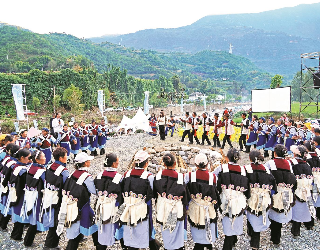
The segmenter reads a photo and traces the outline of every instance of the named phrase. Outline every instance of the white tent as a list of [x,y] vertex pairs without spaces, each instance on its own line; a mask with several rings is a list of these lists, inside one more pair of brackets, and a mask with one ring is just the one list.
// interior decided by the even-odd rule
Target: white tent
[[150,125],[149,127],[149,122],[148,118],[141,109],[142,108],[139,108],[136,114],[132,119],[132,123],[134,124],[135,128],[135,130],[140,129],[145,131],[146,132],[150,132],[151,130]]
[[121,122],[117,128],[117,132],[118,131],[123,128],[125,129],[125,132],[127,132],[127,130],[131,128],[132,129],[134,129],[134,125],[131,119],[124,115],[123,116],[122,120]]

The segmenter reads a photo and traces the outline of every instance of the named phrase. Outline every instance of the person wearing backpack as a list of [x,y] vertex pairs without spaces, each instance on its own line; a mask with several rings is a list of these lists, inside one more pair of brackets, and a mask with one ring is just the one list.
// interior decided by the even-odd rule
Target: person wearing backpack
[[119,217],[115,218],[120,205],[123,203],[122,190],[121,183],[123,179],[123,176],[117,172],[117,170],[119,163],[119,159],[114,153],[110,153],[106,155],[104,163],[104,170],[100,173],[99,173],[94,181],[97,191],[98,198],[95,207],[95,215],[96,223],[99,227],[98,232],[98,242],[102,245],[97,247],[97,249],[102,250],[107,249],[107,246],[111,246],[115,244],[115,241],[120,239],[121,246],[124,247],[123,240],[121,236],[122,228],[120,228]]
[[31,162],[31,152],[26,149],[20,149],[15,153],[15,157],[17,160],[16,164],[13,167],[9,182],[8,183],[9,192],[5,209],[4,213],[5,215],[10,208],[12,215],[12,222],[15,223],[10,237],[15,240],[22,240],[22,237],[24,225],[29,223],[29,218],[25,216],[21,216],[21,212],[24,208],[24,199],[25,191],[24,189],[26,181],[26,174]]
[[64,184],[69,176],[69,172],[66,167],[66,164],[68,159],[67,154],[67,149],[60,147],[54,150],[53,155],[55,162],[48,166],[46,173],[45,184],[41,209],[40,216],[44,227],[50,227],[45,241],[44,248],[45,249],[55,248],[58,247],[60,238],[57,234],[56,231],[58,223],[57,219],[61,203],[62,197],[62,189]]
[[5,215],[4,212],[7,201],[8,195],[8,182],[10,178],[12,171],[13,166],[16,164],[17,160],[14,156],[16,152],[20,149],[19,146],[13,143],[9,143],[6,147],[6,155],[2,161],[1,164],[0,176],[1,193],[0,198],[1,196],[0,209],[1,212],[0,217],[0,227],[3,231],[7,229],[8,222],[10,221],[11,217],[11,213],[10,209]]
[[50,228],[45,228],[39,220],[39,216],[41,207],[42,199],[42,190],[44,189],[45,175],[46,169],[44,165],[46,161],[44,153],[39,150],[32,152],[31,158],[33,163],[27,172],[26,179],[25,191],[24,200],[24,216],[28,217],[30,225],[24,238],[24,246],[32,246],[37,231],[45,232]]
[[90,161],[95,157],[90,156],[83,152],[80,152],[75,159],[75,166],[76,170],[67,180],[64,185],[62,193],[62,201],[58,217],[58,221],[57,234],[60,235],[63,231],[64,226],[66,226],[66,236],[69,240],[67,245],[66,250],[76,250],[83,237],[92,235],[92,238],[95,246],[99,249],[100,244],[98,241],[98,228],[94,221],[94,212],[90,206],[90,195],[92,194],[96,195],[96,188],[92,176],[87,172],[91,163]]

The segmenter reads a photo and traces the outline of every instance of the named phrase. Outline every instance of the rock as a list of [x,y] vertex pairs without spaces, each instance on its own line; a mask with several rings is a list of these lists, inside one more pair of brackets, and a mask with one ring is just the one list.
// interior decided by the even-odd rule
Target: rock
[[181,150],[184,151],[190,151],[191,149],[191,147],[185,146],[181,146]]
[[192,153],[196,153],[200,152],[201,149],[197,147],[192,147],[191,150]]
[[182,158],[184,161],[188,161],[188,157],[184,156],[182,156]]
[[160,153],[162,156],[166,154],[171,153],[170,151],[163,151]]
[[185,151],[180,151],[178,152],[180,156],[185,156],[186,155]]
[[195,165],[195,159],[196,158],[192,157],[189,162],[191,163],[189,164]]
[[198,153],[202,153],[207,155],[211,153],[212,151],[208,149],[203,149]]
[[153,149],[157,152],[155,153],[160,153],[166,150],[165,149],[164,147],[157,146]]
[[148,148],[147,151],[149,154],[156,154],[156,150],[152,149],[153,148]]

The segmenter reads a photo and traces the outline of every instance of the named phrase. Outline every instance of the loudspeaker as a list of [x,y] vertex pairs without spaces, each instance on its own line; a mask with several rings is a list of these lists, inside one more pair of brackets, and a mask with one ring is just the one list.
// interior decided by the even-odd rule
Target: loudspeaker
[[320,87],[320,71],[317,72],[313,74],[314,87],[315,89],[319,89]]

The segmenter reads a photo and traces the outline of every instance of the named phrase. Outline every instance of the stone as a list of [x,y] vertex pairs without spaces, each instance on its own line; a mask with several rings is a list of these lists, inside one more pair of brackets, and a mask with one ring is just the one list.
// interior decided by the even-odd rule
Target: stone
[[190,151],[191,149],[191,147],[185,146],[181,146],[181,150],[184,151]]
[[186,155],[185,151],[180,151],[178,152],[180,156],[185,156]]
[[155,153],[161,153],[162,152],[166,150],[164,149],[166,148],[157,146],[153,149],[157,152]]

